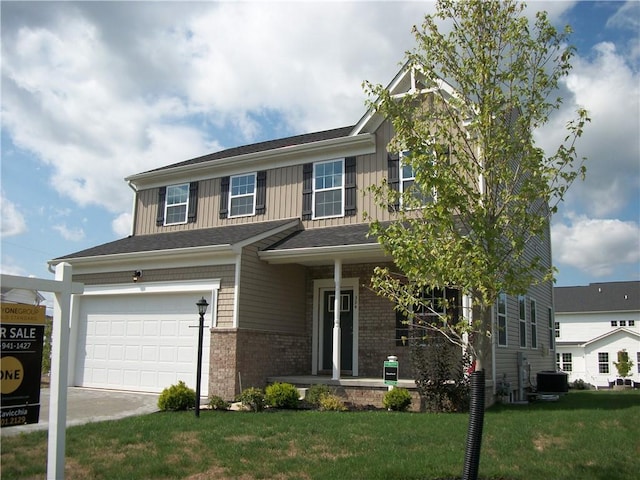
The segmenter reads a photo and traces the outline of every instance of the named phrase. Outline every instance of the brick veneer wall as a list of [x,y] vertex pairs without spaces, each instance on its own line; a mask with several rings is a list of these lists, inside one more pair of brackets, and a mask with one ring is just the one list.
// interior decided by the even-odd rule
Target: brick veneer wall
[[[344,265],[342,271],[343,278],[351,278],[355,277],[359,278],[358,347],[359,377],[383,378],[383,363],[390,354],[398,357],[400,378],[409,379],[413,378],[409,355],[409,348],[404,346],[396,346],[395,335],[395,312],[393,308],[393,303],[386,298],[376,295],[370,288],[371,278],[376,265],[370,264],[359,264],[355,265]],[[309,281],[307,291],[307,313],[308,331],[312,331],[313,279],[333,279],[333,266],[310,268]]]
[[311,362],[310,339],[305,335],[271,332],[243,329],[213,329],[211,335],[210,382],[209,392],[231,401],[243,389],[250,387],[265,387],[267,376],[284,375],[297,375],[308,374]]

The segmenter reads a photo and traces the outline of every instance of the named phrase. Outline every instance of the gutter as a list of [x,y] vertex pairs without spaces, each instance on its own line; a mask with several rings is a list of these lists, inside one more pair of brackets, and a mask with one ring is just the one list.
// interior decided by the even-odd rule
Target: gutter
[[358,258],[366,255],[380,257],[384,256],[381,246],[377,243],[367,243],[369,244],[343,245],[319,247],[311,247],[276,250],[268,250],[258,252],[259,258],[271,264],[293,263],[298,262],[324,260],[336,258],[347,259],[354,258]]

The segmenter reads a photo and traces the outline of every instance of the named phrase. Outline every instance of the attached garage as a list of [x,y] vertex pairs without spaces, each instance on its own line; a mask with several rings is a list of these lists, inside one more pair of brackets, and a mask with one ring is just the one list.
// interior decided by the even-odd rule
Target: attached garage
[[165,388],[182,380],[190,387],[195,389],[198,337],[198,315],[195,303],[203,296],[210,304],[205,320],[202,361],[201,395],[208,396],[210,329],[215,318],[218,284],[212,286],[210,282],[204,289],[202,285],[150,285],[115,288],[87,289],[76,304],[77,312],[73,314],[75,326],[74,333],[77,337],[73,374],[75,386],[159,393]]

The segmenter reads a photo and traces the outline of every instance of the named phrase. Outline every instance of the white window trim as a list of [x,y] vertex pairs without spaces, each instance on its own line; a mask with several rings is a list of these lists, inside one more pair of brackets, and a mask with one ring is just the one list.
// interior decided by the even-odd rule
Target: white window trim
[[531,343],[530,341],[531,349],[538,349],[538,324],[537,319],[538,315],[537,308],[537,303],[535,299],[531,298],[529,302],[530,312]]
[[[498,299],[496,306],[496,319],[498,331],[497,334],[497,341],[498,347],[504,348],[508,346],[508,312],[507,295],[504,293],[500,293]],[[505,343],[503,344],[500,343],[500,319],[504,317],[504,329]],[[499,306],[500,304],[500,297],[504,297],[505,312],[501,315]]]
[[[190,188],[189,183],[184,183],[182,184],[171,185],[166,187],[165,198],[164,224],[165,226],[186,224],[188,219],[189,206]],[[169,204],[169,189],[174,188],[184,187],[185,185],[187,188],[187,197],[186,202],[177,203]],[[185,209],[184,218],[182,221],[169,223],[167,221],[169,208],[174,207],[182,206],[183,204],[186,208]]]
[[[313,195],[312,196],[312,219],[322,219],[339,218],[344,217],[345,205],[345,158],[337,158],[334,159],[323,161],[313,163],[312,186]],[[342,171],[342,181],[340,187],[336,187],[320,189],[316,189],[316,167],[321,164],[336,163],[334,162],[341,161]],[[339,214],[324,216],[318,216],[316,213],[316,192],[326,192],[340,189],[341,197],[341,211]]]
[[[229,187],[228,210],[228,218],[236,218],[253,216],[255,215],[257,182],[257,172],[235,175],[231,176],[229,180]],[[252,194],[232,195],[233,188],[233,182],[234,178],[246,177],[253,176],[254,182],[254,188]],[[249,213],[238,215],[232,215],[232,200],[246,197],[253,196],[252,208],[251,213]]]
[[[526,319],[527,307],[526,296],[520,295],[518,297],[518,316],[519,322],[518,326],[519,336],[518,343],[519,341],[519,348],[527,348],[528,343],[527,340],[527,323]],[[524,304],[524,309],[521,308],[521,302],[525,303]],[[522,318],[521,314],[522,310],[524,313],[524,318]],[[524,343],[522,336],[524,331]],[[524,328],[522,327],[524,323]]]
[[[404,182],[413,180],[414,186],[416,181],[415,173],[412,169],[413,176],[405,177],[404,178],[403,159],[410,152],[407,150],[399,152],[399,182],[400,202],[400,206],[404,209],[403,203],[403,199],[405,191]],[[431,193],[432,202],[437,202],[437,193],[434,188]],[[424,203],[422,207],[417,207],[414,209],[424,208]]]

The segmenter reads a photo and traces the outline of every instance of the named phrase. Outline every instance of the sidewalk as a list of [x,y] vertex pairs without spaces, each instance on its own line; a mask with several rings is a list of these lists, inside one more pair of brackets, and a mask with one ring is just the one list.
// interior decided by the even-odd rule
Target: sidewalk
[[[87,423],[118,419],[132,416],[148,414],[158,411],[157,403],[159,394],[152,394],[81,388],[77,387],[69,387],[67,393],[67,427]],[[41,397],[40,419],[39,423],[13,427],[7,427],[0,430],[2,436],[8,436],[48,429],[50,392],[49,388],[42,388]]]

